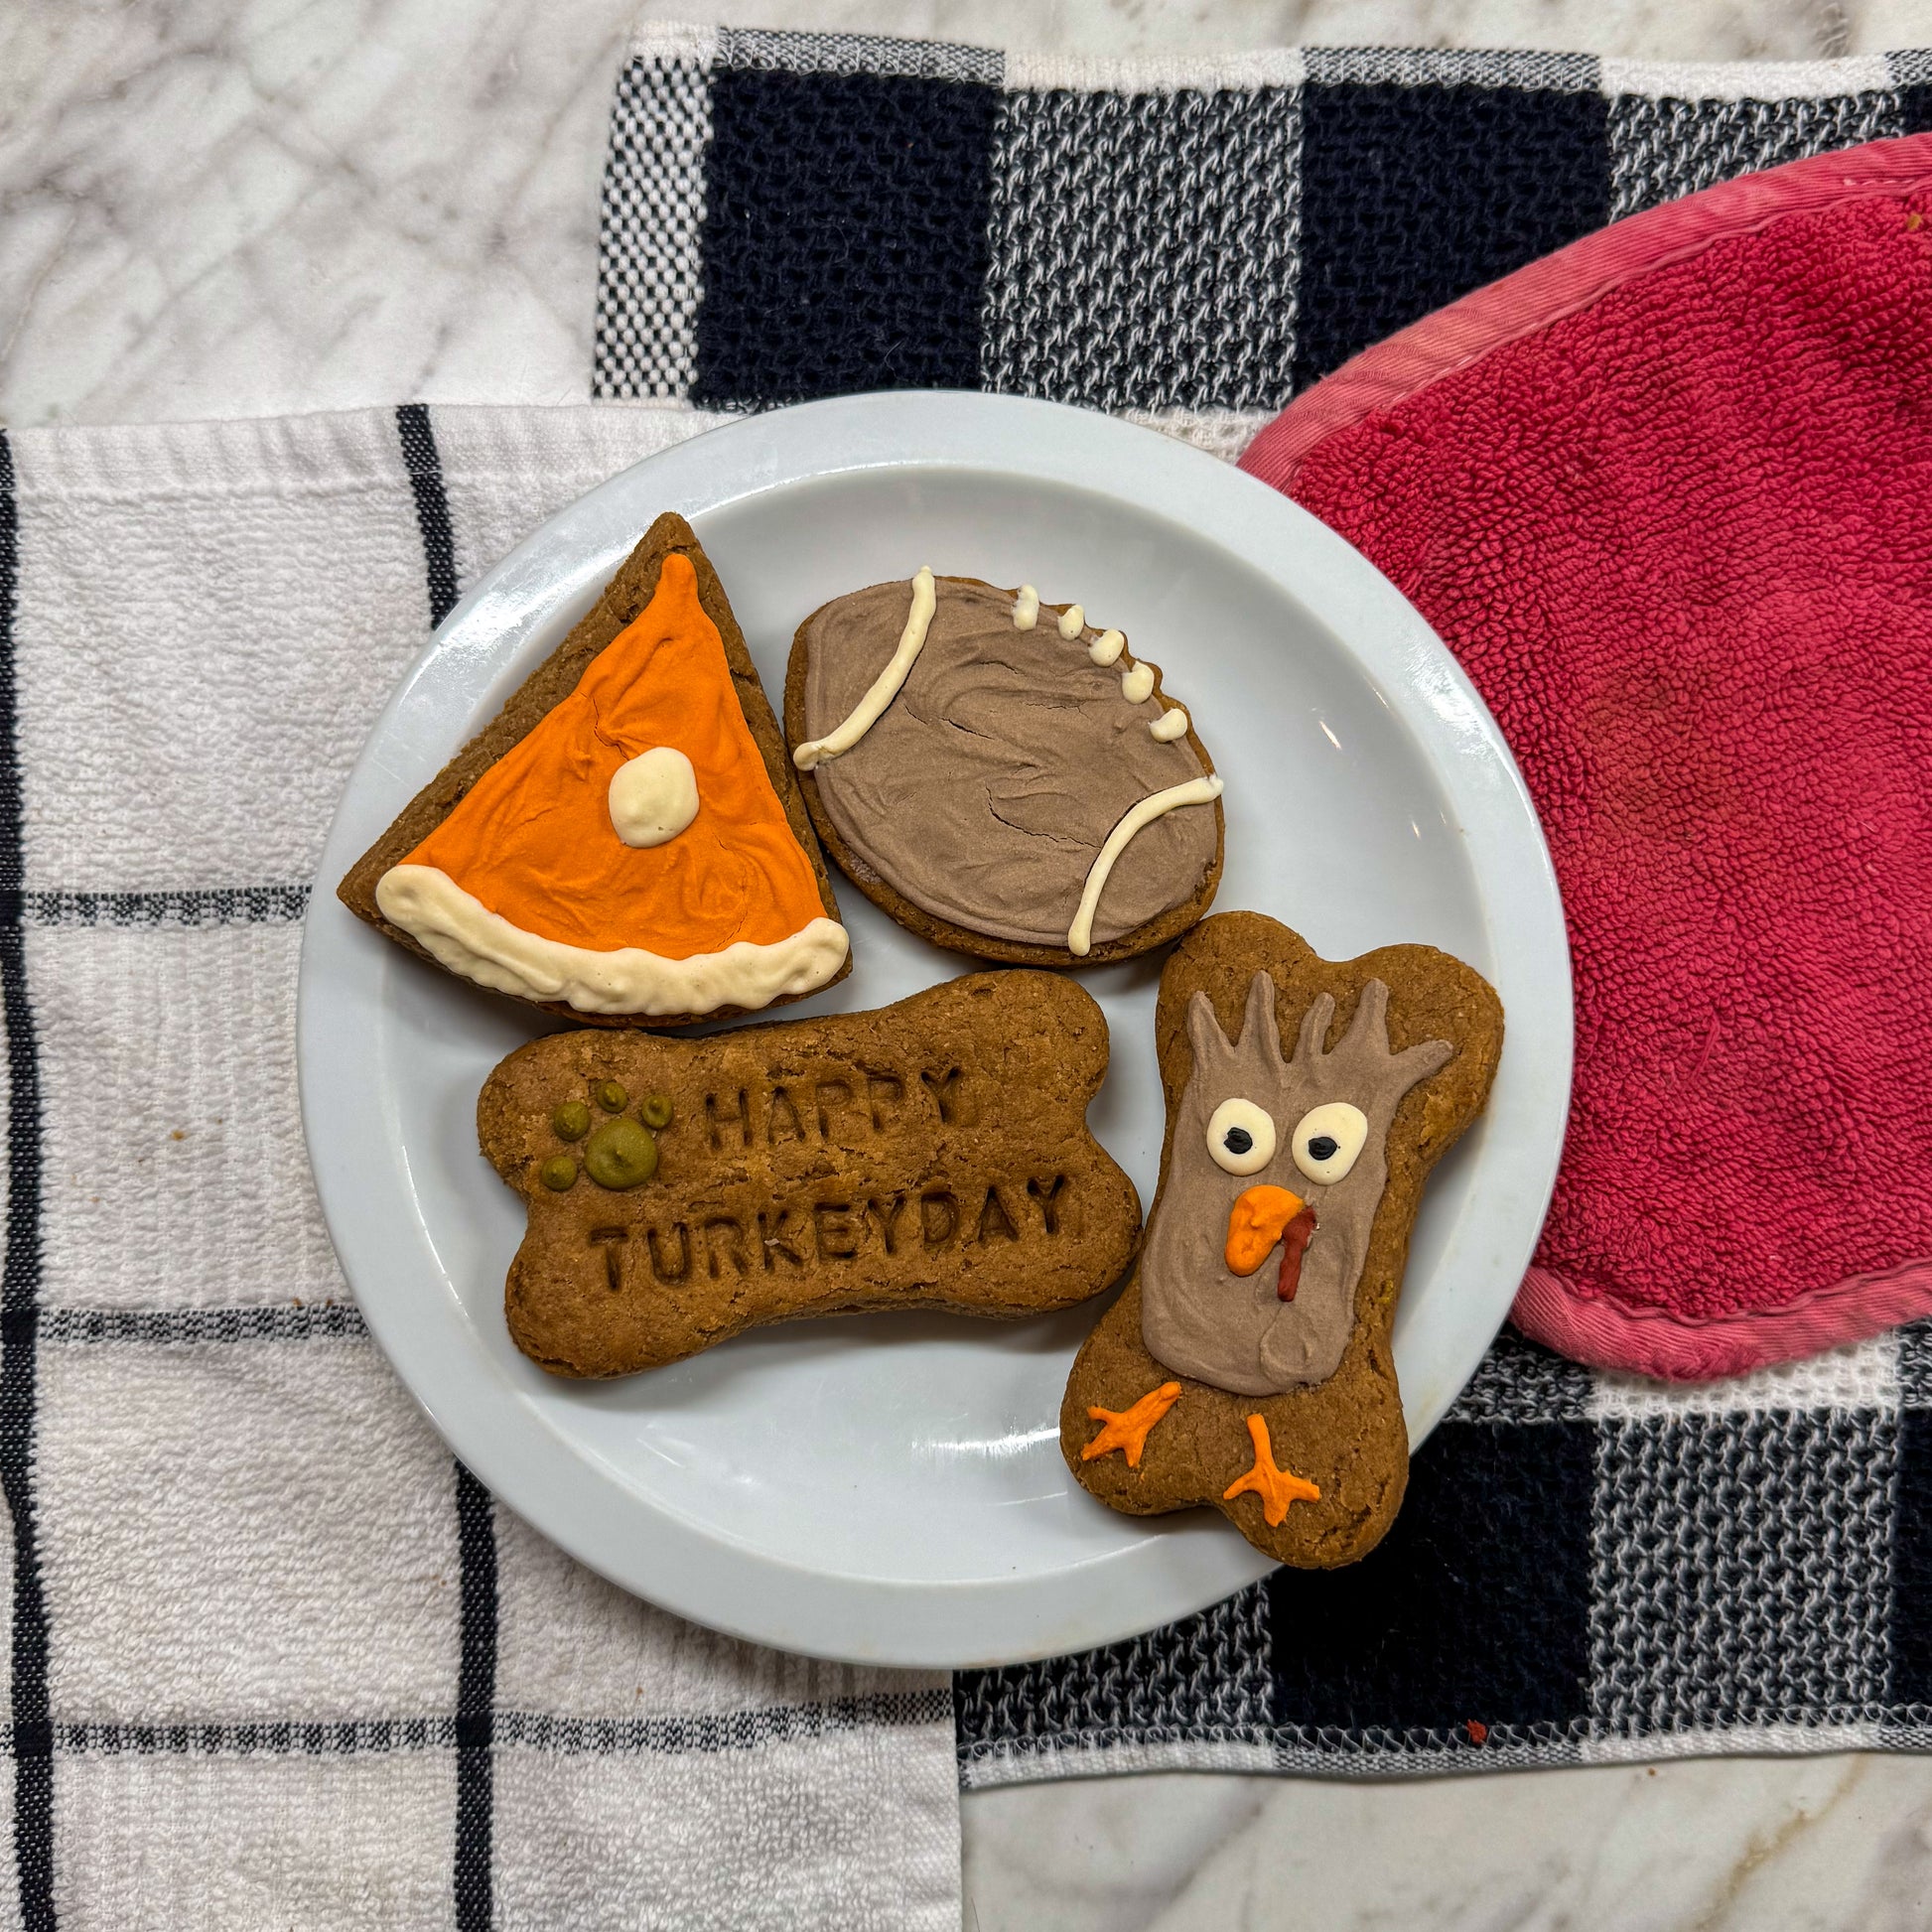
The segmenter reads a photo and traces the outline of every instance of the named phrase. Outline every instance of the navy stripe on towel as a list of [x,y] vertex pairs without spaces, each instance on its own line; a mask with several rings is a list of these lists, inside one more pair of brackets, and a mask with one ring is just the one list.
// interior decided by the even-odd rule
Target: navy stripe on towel
[[0,1013],[4,1013],[8,1084],[7,1163],[9,1188],[0,1279],[0,1482],[11,1519],[14,1557],[11,1661],[14,1844],[22,1925],[30,1932],[54,1927],[52,1837],[53,1768],[48,1676],[49,1638],[33,1482],[41,1259],[41,1085],[35,1024],[28,992],[23,904],[24,865],[23,790],[19,758],[16,635],[19,542],[17,499],[11,443],[0,429]]

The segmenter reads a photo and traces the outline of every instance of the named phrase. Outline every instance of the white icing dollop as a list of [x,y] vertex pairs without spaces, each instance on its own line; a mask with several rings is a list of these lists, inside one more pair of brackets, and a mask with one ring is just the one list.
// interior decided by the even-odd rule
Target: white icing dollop
[[1016,599],[1012,621],[1017,629],[1030,630],[1035,626],[1039,609],[1039,598],[1036,589],[1031,585],[1022,585]]
[[652,747],[620,766],[610,781],[608,798],[611,820],[620,840],[634,849],[658,846],[678,836],[695,820],[701,802],[694,770],[688,756],[672,747]]
[[1158,742],[1171,742],[1184,736],[1189,727],[1188,715],[1184,709],[1177,707],[1166,709],[1160,718],[1149,723],[1149,735]]
[[1104,668],[1113,665],[1120,657],[1125,647],[1124,632],[1111,628],[1105,630],[1087,646],[1089,658],[1096,665]]
[[1134,664],[1122,677],[1121,686],[1123,697],[1131,704],[1142,704],[1153,694],[1157,668],[1145,661]]
[[1080,635],[1085,626],[1084,608],[1075,604],[1066,608],[1058,620],[1058,630],[1061,638],[1070,640]]

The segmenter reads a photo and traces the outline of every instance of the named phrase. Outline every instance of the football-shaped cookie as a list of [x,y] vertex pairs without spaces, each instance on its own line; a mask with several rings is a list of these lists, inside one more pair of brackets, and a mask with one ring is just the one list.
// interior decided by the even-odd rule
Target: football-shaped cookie
[[1174,938],[1202,915],[1219,884],[1223,847],[1221,783],[1185,710],[1163,690],[1159,669],[1131,655],[1122,632],[1089,625],[1080,607],[1044,606],[1030,586],[1014,591],[922,570],[910,580],[875,585],[827,603],[800,624],[789,656],[784,725],[808,809],[822,842],[862,891],[900,924],[950,949],[1006,962],[1057,967],[1127,958]]

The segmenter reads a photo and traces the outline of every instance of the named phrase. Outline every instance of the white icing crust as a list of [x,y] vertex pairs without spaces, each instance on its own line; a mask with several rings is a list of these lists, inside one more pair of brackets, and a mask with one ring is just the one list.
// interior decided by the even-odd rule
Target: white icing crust
[[758,1011],[778,998],[808,993],[826,984],[844,963],[850,943],[843,926],[818,916],[785,939],[767,944],[738,941],[720,951],[673,960],[636,947],[603,951],[577,947],[528,932],[487,908],[439,868],[405,864],[390,868],[376,886],[376,903],[388,921],[411,934],[449,971],[493,990],[536,1002],[566,1004],[578,1012],[608,1015],[704,1015],[728,1006]]

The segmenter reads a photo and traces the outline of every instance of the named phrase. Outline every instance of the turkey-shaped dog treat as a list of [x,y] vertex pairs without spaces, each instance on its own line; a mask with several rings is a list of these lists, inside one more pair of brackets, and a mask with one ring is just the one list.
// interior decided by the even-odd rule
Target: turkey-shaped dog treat
[[933,1307],[990,1317],[1017,1317],[1085,1300],[1120,1278],[1140,1232],[1140,1204],[1132,1183],[1087,1130],[1085,1113],[1106,1072],[1109,1047],[1105,1016],[1084,989],[1046,972],[1006,972],[959,977],[880,1011],[757,1026],[690,1041],[597,1031],[550,1035],[517,1049],[492,1072],[478,1102],[481,1149],[528,1208],[528,1226],[506,1281],[506,1312],[512,1339],[541,1366],[564,1376],[612,1376],[674,1362],[758,1324],[810,1315]]
[[1390,1340],[1412,1228],[1429,1170],[1483,1108],[1500,1050],[1504,1016],[1494,990],[1468,966],[1429,946],[1393,946],[1339,964],[1318,958],[1295,932],[1264,916],[1240,911],[1207,919],[1177,947],[1162,976],[1156,1035],[1168,1111],[1161,1178],[1136,1276],[1078,1353],[1061,1410],[1061,1449],[1078,1481],[1113,1508],[1141,1515],[1211,1503],[1267,1555],[1302,1568],[1332,1568],[1361,1558],[1389,1528],[1407,1486],[1408,1445]]

